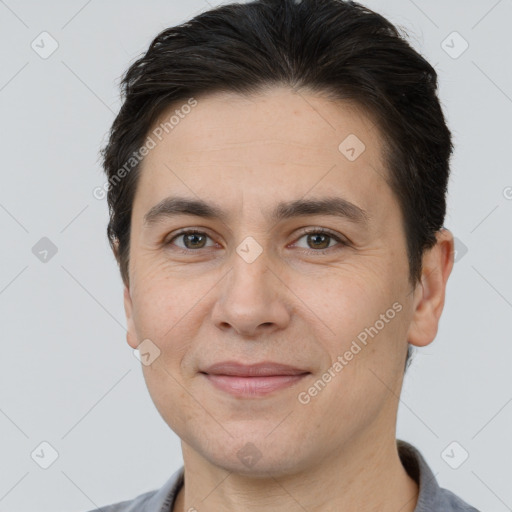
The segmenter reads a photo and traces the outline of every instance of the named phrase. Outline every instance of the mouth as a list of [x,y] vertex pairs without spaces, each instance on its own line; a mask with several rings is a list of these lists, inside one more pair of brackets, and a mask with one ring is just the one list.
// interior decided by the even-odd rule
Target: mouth
[[274,392],[288,388],[296,384],[311,373],[307,370],[279,363],[266,362],[249,365],[232,361],[227,361],[210,366],[200,373],[217,389],[240,398],[252,398],[264,396]]
[[219,375],[203,374],[212,385],[216,388],[237,397],[253,398],[254,397],[264,396],[276,391],[285,389],[297,383],[305,377],[308,373],[298,375],[277,375],[262,377],[244,377],[224,375]]

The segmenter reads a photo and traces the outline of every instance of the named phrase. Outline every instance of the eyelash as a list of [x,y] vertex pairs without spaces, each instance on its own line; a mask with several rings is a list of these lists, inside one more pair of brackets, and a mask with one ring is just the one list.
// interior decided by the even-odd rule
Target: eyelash
[[[297,241],[303,237],[312,234],[326,235],[338,242],[338,248],[347,247],[349,243],[330,231],[324,228],[306,228],[297,239]],[[188,229],[180,232],[173,236],[170,240],[165,243],[166,246],[172,244],[172,242],[181,236],[192,234],[197,234],[204,235],[211,239],[211,238],[206,232],[195,229]],[[301,250],[310,253],[320,254],[322,255],[330,253],[331,249],[335,249],[336,246],[325,249],[318,250],[312,249],[303,249]],[[177,246],[176,250],[182,253],[187,254],[194,252],[197,252],[201,249],[184,249]]]

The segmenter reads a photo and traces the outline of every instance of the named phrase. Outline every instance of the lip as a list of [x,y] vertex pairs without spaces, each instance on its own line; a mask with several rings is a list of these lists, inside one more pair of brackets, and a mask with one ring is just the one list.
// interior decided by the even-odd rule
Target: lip
[[253,364],[246,364],[235,361],[223,361],[210,366],[200,372],[212,375],[218,375],[244,377],[256,377],[279,376],[295,376],[310,373],[308,370],[299,368],[284,364],[267,361]]
[[207,379],[215,388],[240,398],[253,398],[265,396],[271,393],[294,385],[309,374],[305,373],[296,375],[276,375],[261,377],[244,377],[223,375],[203,374]]
[[279,363],[265,362],[247,365],[233,361],[225,361],[211,366],[201,372],[214,387],[239,398],[254,398],[264,396],[270,393],[287,388],[297,383],[311,373],[306,370]]

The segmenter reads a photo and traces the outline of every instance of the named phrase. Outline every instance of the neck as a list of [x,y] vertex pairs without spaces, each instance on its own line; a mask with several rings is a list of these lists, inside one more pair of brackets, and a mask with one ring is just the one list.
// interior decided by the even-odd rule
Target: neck
[[401,463],[394,435],[386,442],[380,442],[377,446],[361,439],[348,443],[349,447],[334,451],[331,457],[323,459],[306,471],[266,478],[253,478],[227,471],[210,464],[187,444],[182,443],[185,471],[185,483],[177,497],[173,512],[186,512],[190,511],[213,512],[220,510],[231,512],[242,510],[249,512],[261,512],[271,510],[275,512],[305,511],[318,512],[328,510],[343,512],[358,510],[362,512],[414,512],[418,495],[418,486],[408,475]]

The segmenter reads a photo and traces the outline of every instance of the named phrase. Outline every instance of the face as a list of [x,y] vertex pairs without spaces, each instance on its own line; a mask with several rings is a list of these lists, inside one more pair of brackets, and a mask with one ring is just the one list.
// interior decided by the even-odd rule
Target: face
[[[380,438],[394,429],[408,336],[415,330],[413,319],[417,296],[409,286],[405,236],[399,206],[386,180],[380,136],[372,121],[348,103],[333,102],[308,93],[277,89],[249,97],[223,93],[197,99],[197,105],[160,139],[144,160],[133,206],[129,272],[130,284],[124,291],[129,343],[135,349],[145,340],[152,363],[142,366],[148,390],[161,416],[192,453],[206,463],[241,473],[276,475],[304,471]],[[234,394],[219,388],[204,372],[211,364],[232,360],[248,364],[271,361],[302,369],[305,375],[290,380],[286,386],[259,394]],[[194,208],[187,201],[204,201],[212,210]],[[246,454],[260,459],[251,467]],[[161,118],[168,120],[175,107]]]

